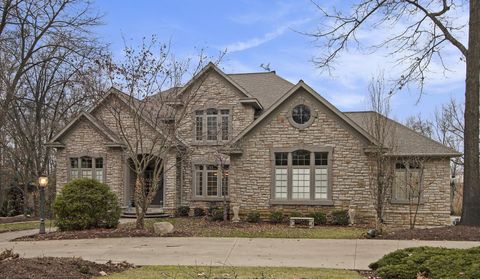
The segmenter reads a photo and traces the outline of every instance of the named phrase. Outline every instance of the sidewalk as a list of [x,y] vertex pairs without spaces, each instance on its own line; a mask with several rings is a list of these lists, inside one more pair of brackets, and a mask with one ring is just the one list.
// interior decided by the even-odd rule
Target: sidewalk
[[480,242],[426,241],[370,240],[363,239],[353,240],[283,239],[214,238],[167,237],[163,238],[124,238],[46,241],[26,242],[5,242],[4,234],[0,234],[0,251],[6,248],[12,248],[22,256],[27,257],[49,256],[70,257],[76,256],[88,260],[100,262],[113,261],[125,261],[138,265],[217,265],[240,266],[277,266],[300,267],[315,267],[349,269],[368,269],[368,264],[397,249],[418,246],[438,246],[452,248],[468,248],[476,246],[480,246]]

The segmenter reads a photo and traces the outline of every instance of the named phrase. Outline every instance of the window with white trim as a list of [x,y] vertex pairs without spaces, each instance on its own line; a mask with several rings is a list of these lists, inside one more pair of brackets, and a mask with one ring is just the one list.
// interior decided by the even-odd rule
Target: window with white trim
[[229,166],[224,164],[223,169],[223,175],[220,165],[204,165],[198,164],[194,166],[195,171],[194,172],[194,192],[196,197],[211,198],[221,198],[224,196],[228,196],[229,192],[228,185],[229,187],[228,175],[229,177]]
[[195,139],[198,143],[198,141],[212,142],[217,141],[226,141],[230,139],[230,109],[222,109],[210,108],[205,110],[199,110],[195,111]]
[[88,178],[95,179],[101,182],[103,182],[105,178],[104,166],[104,162],[102,157],[94,157],[85,156],[81,157],[70,157],[70,168],[69,179],[71,180],[79,178]]
[[313,200],[329,200],[329,152],[314,152],[307,150],[296,150],[292,152],[275,152],[274,157],[273,200],[290,200],[294,201]]

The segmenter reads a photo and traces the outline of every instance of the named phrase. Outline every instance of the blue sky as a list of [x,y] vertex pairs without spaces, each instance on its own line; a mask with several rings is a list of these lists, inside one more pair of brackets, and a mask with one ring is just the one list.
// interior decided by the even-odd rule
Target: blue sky
[[[270,68],[283,77],[294,83],[302,79],[319,93],[343,111],[368,110],[368,84],[371,78],[383,70],[387,79],[394,78],[398,72],[390,55],[385,51],[370,54],[352,48],[340,57],[333,72],[329,73],[319,71],[311,61],[321,51],[313,40],[295,31],[308,32],[315,30],[318,24],[320,15],[312,3],[308,0],[276,1],[243,0],[233,1],[207,0],[198,1],[194,0],[169,1],[159,0],[97,0],[94,5],[101,12],[105,13],[104,24],[96,29],[100,38],[110,44],[112,52],[119,54],[123,47],[122,35],[133,44],[154,34],[162,41],[171,41],[173,51],[177,57],[188,57],[196,53],[196,49],[205,48],[210,55],[214,56],[222,50],[227,49],[227,53],[220,66],[226,73],[251,72],[263,71],[259,64],[270,63]],[[464,63],[459,61],[459,53],[452,49],[447,49],[447,58],[451,71],[445,74],[436,64],[432,69],[422,96],[418,102],[419,93],[417,88],[413,86],[396,94],[392,99],[392,117],[402,121],[409,116],[419,114],[423,117],[432,118],[436,109],[453,98],[463,102],[464,88]],[[374,31],[364,30],[360,34],[363,41],[368,42],[377,40],[390,33],[390,27]],[[328,1],[325,7],[330,8],[334,5],[340,9],[350,6],[348,1]]]

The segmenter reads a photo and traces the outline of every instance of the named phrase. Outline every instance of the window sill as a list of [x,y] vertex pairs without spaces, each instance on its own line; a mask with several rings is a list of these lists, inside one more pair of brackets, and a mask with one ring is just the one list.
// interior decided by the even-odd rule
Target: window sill
[[[214,202],[220,202],[224,200],[223,197],[194,197],[190,200],[193,201],[197,201]],[[229,201],[229,197],[226,197],[226,201]]]
[[222,146],[229,142],[227,141],[229,140],[221,140],[217,141],[194,141],[193,140],[192,145],[197,146]]
[[319,205],[332,206],[334,205],[333,200],[270,200],[270,204],[273,205]]

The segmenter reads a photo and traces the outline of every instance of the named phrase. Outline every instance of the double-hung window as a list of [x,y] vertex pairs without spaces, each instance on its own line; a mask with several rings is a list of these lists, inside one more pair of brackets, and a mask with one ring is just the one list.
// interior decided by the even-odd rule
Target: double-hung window
[[198,164],[194,166],[194,193],[197,198],[221,198],[224,196],[228,196],[228,186],[229,166],[224,164],[223,169],[223,174],[222,169],[219,165],[204,165]]
[[222,109],[210,108],[205,110],[199,110],[195,111],[195,140],[198,142],[209,142],[226,141],[230,139],[230,109]]
[[102,157],[94,157],[85,156],[81,157],[70,157],[70,166],[69,179],[72,180],[78,178],[88,178],[95,179],[101,182],[103,182],[105,178],[104,166],[104,162]]
[[296,150],[287,152],[274,152],[274,168],[272,198],[273,201],[291,201],[295,202],[302,201],[325,201],[330,200],[330,189],[329,185],[330,165],[330,159],[329,161],[330,152],[325,151]]

